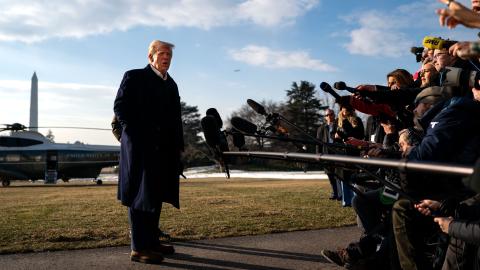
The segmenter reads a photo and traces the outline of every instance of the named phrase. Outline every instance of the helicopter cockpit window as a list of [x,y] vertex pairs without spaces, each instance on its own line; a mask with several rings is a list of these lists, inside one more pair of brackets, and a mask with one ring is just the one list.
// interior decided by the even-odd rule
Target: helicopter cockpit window
[[42,144],[42,142],[37,140],[22,138],[2,137],[0,137],[0,146],[7,147],[25,147],[40,144]]

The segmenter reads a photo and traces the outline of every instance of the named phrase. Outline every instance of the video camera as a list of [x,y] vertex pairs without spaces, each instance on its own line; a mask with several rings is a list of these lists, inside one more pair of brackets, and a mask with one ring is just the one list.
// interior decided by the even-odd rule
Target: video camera
[[411,53],[413,53],[416,57],[416,62],[421,62],[422,60],[424,49],[424,47],[411,47]]
[[480,83],[479,85],[480,76],[480,72],[453,67],[445,67],[440,71],[441,75],[441,85],[444,86],[459,87],[460,92],[456,94],[462,96],[468,93],[470,93],[470,89],[473,88],[480,89]]

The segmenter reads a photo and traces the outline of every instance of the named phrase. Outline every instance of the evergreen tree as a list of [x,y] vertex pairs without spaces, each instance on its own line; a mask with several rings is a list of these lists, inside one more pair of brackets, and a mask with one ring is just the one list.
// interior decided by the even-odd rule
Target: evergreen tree
[[320,115],[319,110],[322,109],[321,103],[319,99],[315,97],[316,94],[315,85],[306,81],[301,81],[299,86],[297,82],[293,82],[290,90],[286,90],[287,94],[287,99],[288,119],[310,135],[315,137],[317,127],[320,120]]
[[185,150],[183,156],[183,160],[185,167],[189,167],[194,166],[203,165],[211,163],[206,154],[208,150],[202,138],[199,134],[202,132],[200,122],[200,116],[197,106],[188,106],[185,102],[181,102],[181,112],[183,124],[183,130],[185,146]]
[[52,131],[49,129],[46,136],[45,136],[49,141],[53,143],[55,138],[55,136],[54,136]]

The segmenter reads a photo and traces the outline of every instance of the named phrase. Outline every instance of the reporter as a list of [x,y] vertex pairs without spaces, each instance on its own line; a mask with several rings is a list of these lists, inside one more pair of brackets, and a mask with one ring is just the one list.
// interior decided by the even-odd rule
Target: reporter
[[[479,247],[480,239],[480,194],[478,194],[462,202],[456,208],[456,216],[436,217],[433,219],[440,227],[443,233],[447,234],[451,237],[449,243],[445,259],[442,270],[461,269],[480,269],[480,251]],[[441,209],[442,203],[438,201],[425,199],[414,207],[422,214],[426,216],[432,216],[432,211],[437,211]]]
[[[364,128],[362,120],[356,114],[353,108],[348,105],[342,104],[338,116],[337,130],[334,137],[337,141],[341,141],[343,142],[349,138],[349,137],[353,137],[358,139],[363,140],[364,136]],[[342,196],[342,206],[347,207],[351,206],[353,194],[353,192],[350,188],[344,181],[350,182],[350,179],[352,175],[352,171],[341,169],[337,169],[337,174],[345,180],[341,182]],[[349,153],[347,150],[347,154],[353,154]]]
[[439,73],[432,62],[430,62],[422,65],[422,67],[419,73],[420,78],[421,82],[420,88],[426,88],[426,87],[439,85]]
[[[478,117],[480,113],[480,103],[468,97],[453,97],[450,101],[438,103],[427,111],[422,117],[423,125],[426,131],[426,135],[418,146],[413,148],[407,156],[407,161],[424,161],[453,162],[459,164],[473,164],[478,157],[480,149],[480,121]],[[403,269],[417,269],[426,262],[421,254],[422,240],[420,224],[424,224],[427,228],[432,221],[425,220],[415,209],[411,201],[399,200],[393,205],[392,220],[393,226],[400,263]],[[466,191],[458,177],[436,176],[421,174],[410,174],[402,180],[402,189],[415,198],[431,198],[437,200],[455,195],[462,196]],[[473,89],[474,94],[480,91]]]

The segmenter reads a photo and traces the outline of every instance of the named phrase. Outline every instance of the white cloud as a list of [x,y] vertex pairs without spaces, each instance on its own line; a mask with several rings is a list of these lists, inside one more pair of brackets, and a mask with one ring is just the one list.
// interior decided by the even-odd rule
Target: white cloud
[[356,20],[359,25],[359,28],[354,29],[349,32],[350,43],[344,45],[351,54],[355,54],[371,56],[376,56],[399,57],[408,53],[408,48],[413,45],[413,44],[401,30],[402,25],[404,25],[403,18],[397,18],[380,13],[376,11],[372,11],[358,16],[353,16],[353,20]]
[[249,45],[243,48],[229,51],[232,58],[238,61],[246,63],[250,65],[267,67],[268,68],[299,68],[322,71],[336,71],[336,68],[328,64],[322,62],[322,60],[312,58],[307,51],[294,51],[290,52],[273,50],[267,47],[254,45]]
[[240,1],[220,0],[180,0],[176,1],[162,0],[138,0],[134,1],[124,0],[106,0],[102,1],[90,0],[74,0],[70,1],[56,0],[44,1],[26,0],[22,1],[12,0],[3,0],[0,12],[0,41],[9,41],[36,42],[55,37],[73,37],[77,38],[116,31],[124,31],[136,26],[151,26],[171,28],[176,27],[192,27],[205,29],[244,22],[254,23],[265,27],[269,27],[293,23],[297,17],[301,16],[318,4],[319,0],[244,0]]
[[239,17],[248,19],[259,25],[269,26],[273,26],[281,24],[287,24],[293,22],[296,17],[300,16],[317,5],[319,1],[317,0],[299,0],[295,1],[285,0],[249,0],[242,3],[238,6]]
[[[435,8],[439,8],[438,3],[432,3],[432,1],[426,0],[405,5],[401,5],[392,10],[384,11],[375,10],[364,12],[358,12],[342,18],[352,24],[357,25],[357,27],[349,31],[348,35],[350,42],[344,45],[351,54],[355,54],[371,56],[377,56],[398,57],[409,54],[409,47],[416,45],[421,41],[411,39],[408,33],[420,29],[424,30],[439,29],[438,21],[434,12]],[[425,33],[426,36],[431,33]]]

